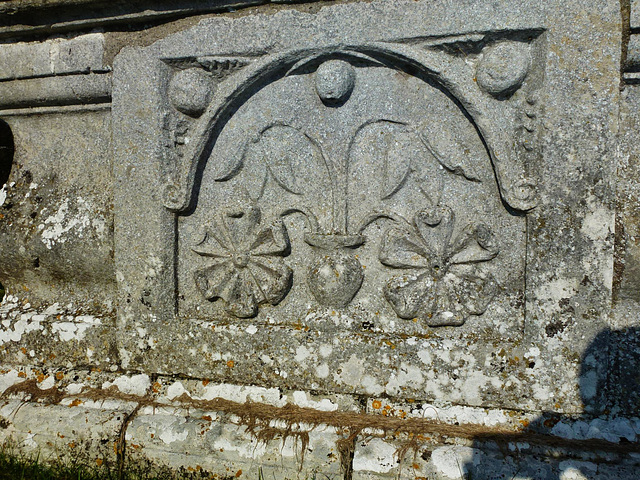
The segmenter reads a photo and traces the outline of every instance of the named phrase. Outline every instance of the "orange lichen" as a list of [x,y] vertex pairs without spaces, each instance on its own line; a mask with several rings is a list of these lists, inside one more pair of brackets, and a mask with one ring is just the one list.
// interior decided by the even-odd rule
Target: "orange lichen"
[[241,476],[242,474],[242,470],[240,469],[235,473],[235,477],[237,478]]
[[58,380],[62,380],[64,377],[64,373],[62,372],[57,372],[55,376],[56,379]]
[[231,368],[235,367],[233,366],[235,365],[233,360],[230,360],[226,362],[227,367]]
[[96,460],[96,464],[99,466],[101,466],[103,464],[103,460],[101,458],[97,458]]
[[73,407],[81,405],[83,402],[79,399],[74,399],[69,405],[69,407]]
[[18,377],[22,378],[26,378],[27,376],[27,374],[26,373],[21,371],[21,372],[18,373]]
[[381,402],[378,400],[374,400],[372,403],[372,408],[376,409],[380,409],[382,406]]
[[211,382],[207,379],[203,380],[202,381],[202,385],[205,386],[206,386]]

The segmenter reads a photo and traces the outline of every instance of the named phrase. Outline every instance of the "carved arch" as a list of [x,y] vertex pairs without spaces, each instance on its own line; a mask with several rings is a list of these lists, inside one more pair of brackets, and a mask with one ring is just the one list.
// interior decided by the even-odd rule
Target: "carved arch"
[[501,113],[506,116],[509,107],[503,102],[498,101],[483,94],[474,82],[473,75],[456,64],[452,58],[442,51],[420,49],[408,46],[383,43],[376,43],[363,46],[337,46],[331,49],[302,49],[269,56],[254,62],[230,77],[234,81],[222,81],[212,101],[198,122],[192,136],[194,141],[190,143],[181,163],[177,167],[174,177],[164,187],[164,206],[175,212],[186,211],[192,204],[197,175],[209,146],[222,129],[223,124],[231,115],[239,101],[248,99],[266,79],[274,80],[285,76],[301,65],[322,57],[369,58],[423,79],[427,78],[433,81],[458,104],[477,130],[490,156],[501,198],[510,207],[519,211],[527,211],[535,207],[535,185],[527,177],[525,164],[514,151],[513,131],[505,131],[503,122],[495,122],[493,118]]

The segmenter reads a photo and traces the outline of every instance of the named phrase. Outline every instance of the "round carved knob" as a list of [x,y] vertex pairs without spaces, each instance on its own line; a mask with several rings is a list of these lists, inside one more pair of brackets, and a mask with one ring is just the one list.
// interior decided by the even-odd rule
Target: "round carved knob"
[[341,60],[330,60],[323,63],[318,67],[315,77],[317,94],[322,99],[325,104],[334,105],[341,105],[348,99],[355,85],[355,70],[348,62]]
[[171,80],[168,90],[168,96],[173,106],[180,112],[193,117],[199,117],[205,110],[208,105],[213,92],[213,88],[210,80],[205,72],[197,68],[191,68],[176,73]]
[[476,80],[481,89],[495,97],[509,95],[518,89],[522,84],[530,68],[531,60],[528,45],[520,42],[503,42],[486,48],[483,52],[483,56],[477,67]]

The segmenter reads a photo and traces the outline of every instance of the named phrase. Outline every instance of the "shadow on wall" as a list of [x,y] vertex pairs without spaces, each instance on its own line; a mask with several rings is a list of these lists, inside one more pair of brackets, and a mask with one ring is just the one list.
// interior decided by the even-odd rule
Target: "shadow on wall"
[[[458,456],[462,478],[470,480],[524,479],[547,480],[625,480],[640,479],[640,422],[637,418],[640,414],[640,328],[628,328],[621,330],[605,330],[599,333],[583,354],[580,375],[580,391],[584,407],[584,413],[575,417],[547,411],[531,422],[525,432],[507,436],[489,435],[476,438],[472,449],[468,449],[465,460]],[[580,451],[599,452],[596,456],[586,457],[580,455]]]
[[[6,193],[6,183],[8,182],[13,163],[14,149],[15,149],[13,135],[10,126],[4,121],[0,119],[0,207],[4,204]],[[5,291],[3,286],[0,282],[0,302],[4,297]],[[0,220],[4,217],[0,217]]]

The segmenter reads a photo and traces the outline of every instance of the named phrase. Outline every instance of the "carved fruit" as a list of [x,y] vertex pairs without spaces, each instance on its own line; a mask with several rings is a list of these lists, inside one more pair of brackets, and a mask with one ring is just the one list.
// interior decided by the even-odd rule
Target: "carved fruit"
[[323,255],[312,264],[308,273],[308,284],[313,295],[321,305],[341,308],[349,304],[361,287],[364,277],[362,265],[354,256],[340,250],[334,251],[322,251]]

